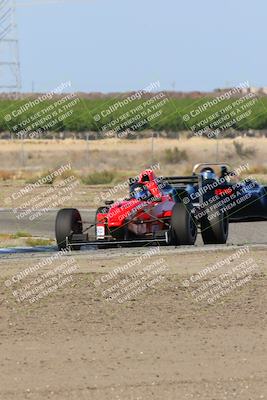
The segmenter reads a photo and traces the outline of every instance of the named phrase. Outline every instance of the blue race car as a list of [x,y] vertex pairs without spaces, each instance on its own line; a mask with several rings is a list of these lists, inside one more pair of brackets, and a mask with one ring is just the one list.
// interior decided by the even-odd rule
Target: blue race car
[[[192,176],[163,177],[162,180],[168,183],[167,190],[171,190],[176,203],[181,205],[174,207],[171,224],[170,235],[170,241],[175,241],[175,237],[179,237],[182,244],[194,244],[196,237],[198,225],[199,226],[204,244],[213,244],[226,243],[228,235],[229,222],[239,222],[262,221],[267,220],[267,186],[260,185],[256,180],[250,178],[242,180],[238,180],[235,171],[231,171],[229,165],[225,164],[195,164]],[[175,208],[179,208],[179,212],[175,212]],[[184,207],[180,207],[183,203]]]

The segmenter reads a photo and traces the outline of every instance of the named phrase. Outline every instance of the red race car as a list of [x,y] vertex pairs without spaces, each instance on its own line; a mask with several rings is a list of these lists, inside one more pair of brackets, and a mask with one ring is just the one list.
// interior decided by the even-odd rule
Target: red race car
[[[228,235],[228,219],[225,213],[217,212],[211,224],[207,219],[207,215],[203,211],[204,201],[202,195],[196,200],[192,200],[190,191],[203,193],[203,186],[208,174],[206,164],[204,169],[199,173],[194,173],[190,176],[156,177],[153,170],[144,170],[137,179],[129,179],[129,197],[121,201],[106,201],[104,205],[96,210],[95,222],[85,227],[82,221],[80,213],[77,209],[66,208],[59,211],[56,220],[56,238],[59,250],[71,247],[78,249],[83,245],[96,245],[100,247],[134,244],[138,245],[150,243],[181,245],[193,245],[196,241],[198,226],[200,226],[204,243],[225,243]],[[94,237],[90,236],[88,232],[94,228]],[[197,217],[202,212],[202,218]]]

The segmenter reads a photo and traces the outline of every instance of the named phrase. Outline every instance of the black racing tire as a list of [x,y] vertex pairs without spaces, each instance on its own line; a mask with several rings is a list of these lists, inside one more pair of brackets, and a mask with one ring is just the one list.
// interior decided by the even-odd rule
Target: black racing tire
[[[83,227],[80,214],[78,210],[73,208],[65,208],[60,210],[57,214],[55,226],[55,231],[57,244],[59,250],[66,249],[67,245],[66,241],[66,237],[71,235],[72,233],[79,234],[83,233]],[[80,246],[75,246],[75,249],[80,250]]]
[[177,240],[176,235],[171,225],[170,225],[168,230],[167,233],[167,239],[166,241],[167,245],[176,245],[178,244]]
[[229,230],[229,219],[226,213],[221,211],[218,213],[211,213],[207,208],[206,214],[201,220],[201,233],[204,244],[225,244],[227,241]]
[[182,203],[176,203],[172,209],[171,224],[170,231],[171,229],[171,240],[170,244],[179,245],[194,245],[196,240],[197,234],[197,226],[192,214],[192,208],[190,205],[186,206]]

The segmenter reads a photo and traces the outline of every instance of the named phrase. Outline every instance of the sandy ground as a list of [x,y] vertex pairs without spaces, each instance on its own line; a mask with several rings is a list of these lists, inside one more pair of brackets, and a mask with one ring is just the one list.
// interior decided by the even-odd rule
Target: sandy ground
[[[104,200],[101,201],[101,195],[104,198],[110,199],[109,192],[115,185],[84,185],[79,182],[79,184],[65,196],[57,196],[56,201],[51,198],[51,193],[49,196],[48,191],[51,187],[51,185],[43,185],[35,189],[30,193],[24,196],[20,199],[13,199],[12,196],[16,195],[19,191],[24,189],[27,185],[26,183],[10,182],[6,183],[4,182],[0,182],[0,208],[8,208],[13,210],[17,208],[29,208],[36,205],[34,198],[40,197],[43,201],[46,199],[52,199],[46,202],[42,208],[46,207],[51,208],[51,203],[56,202],[56,208],[70,207],[87,208],[92,207],[96,208],[104,204]],[[128,193],[118,191],[116,194],[116,198]],[[58,190],[54,187],[55,192]],[[11,216],[15,214],[11,212]],[[28,204],[28,207],[23,206]]]
[[[148,249],[132,249],[96,251],[68,254],[24,278],[21,282],[7,287],[5,283],[20,272],[43,261],[47,255],[41,254],[4,256],[0,260],[0,301],[1,305],[0,324],[0,398],[7,400],[34,399],[76,400],[80,399],[115,400],[161,399],[250,400],[265,399],[267,395],[266,311],[267,289],[266,279],[267,265],[266,259],[267,251],[265,245],[245,249],[238,259],[204,277],[202,284],[251,258],[257,267],[257,271],[253,272],[250,281],[216,300],[213,304],[196,300],[192,293],[199,283],[191,280],[200,270],[236,254],[243,247],[211,248],[189,250],[185,248],[164,248],[145,259]],[[12,292],[63,262],[73,259],[77,266],[71,281],[46,297],[31,304],[27,298],[19,304]],[[121,303],[114,299],[108,301],[105,290],[133,274],[141,273],[144,266],[151,265],[162,259],[166,269],[158,275],[163,279]],[[143,261],[114,276],[114,269],[138,259]],[[189,287],[184,286],[188,279]]]

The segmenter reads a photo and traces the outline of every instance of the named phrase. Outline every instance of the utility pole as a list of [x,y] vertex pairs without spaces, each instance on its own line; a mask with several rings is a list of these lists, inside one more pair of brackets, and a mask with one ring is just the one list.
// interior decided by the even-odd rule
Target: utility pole
[[16,16],[16,7],[15,0],[0,0],[0,89],[14,90],[17,94],[21,88],[21,79],[19,55],[19,48],[17,31]]

